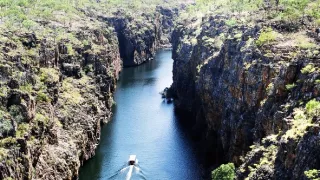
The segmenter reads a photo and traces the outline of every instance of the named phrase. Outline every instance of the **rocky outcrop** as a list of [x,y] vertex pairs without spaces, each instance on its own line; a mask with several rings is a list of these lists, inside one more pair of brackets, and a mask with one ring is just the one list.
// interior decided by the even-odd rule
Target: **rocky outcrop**
[[307,110],[313,103],[313,110],[319,108],[319,88],[319,48],[312,32],[304,29],[298,32],[283,32],[284,29],[279,29],[277,22],[269,23],[262,20],[253,19],[247,20],[255,23],[243,23],[245,18],[233,15],[207,15],[206,17],[187,20],[177,25],[172,35],[174,64],[172,89],[175,95],[175,105],[179,108],[192,112],[195,118],[194,123],[195,134],[203,140],[204,150],[210,162],[233,162],[239,167],[237,173],[238,179],[301,179],[306,178],[304,172],[313,169],[319,169],[319,159],[311,154],[318,149],[318,114]]
[[174,22],[178,15],[178,8],[165,8],[159,5],[154,12],[147,12],[139,14],[126,14],[125,10],[120,10],[113,14],[113,17],[108,17],[100,16],[100,18],[106,21],[113,25],[117,33],[119,44],[120,54],[123,61],[123,66],[134,66],[139,65],[143,63],[152,59],[157,49],[161,47],[168,47],[170,44],[170,40],[171,34],[173,30]]
[[[0,179],[76,179],[78,175],[78,170],[82,163],[94,155],[100,138],[100,130],[101,124],[109,121],[112,114],[111,109],[113,102],[112,94],[115,90],[118,75],[122,67],[118,46],[117,36],[110,24],[87,18],[66,26],[50,21],[42,25],[44,31],[40,30],[36,33],[12,32],[2,32],[0,40],[0,75],[1,81],[0,90]],[[59,32],[49,31],[59,28]],[[47,33],[44,37],[42,33]]]
[[156,12],[159,14],[160,14],[160,25],[161,23],[160,30],[161,34],[160,41],[160,46],[165,48],[167,47],[171,47],[171,39],[174,28],[175,22],[177,21],[179,14],[179,12],[183,11],[185,8],[182,4],[180,7],[176,8],[166,8],[161,6],[157,6]]

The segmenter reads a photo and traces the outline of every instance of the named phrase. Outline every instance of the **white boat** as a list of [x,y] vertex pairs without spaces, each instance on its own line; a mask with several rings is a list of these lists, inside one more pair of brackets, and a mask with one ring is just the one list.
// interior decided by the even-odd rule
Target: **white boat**
[[130,165],[134,165],[136,162],[136,155],[130,155],[129,157],[128,164]]

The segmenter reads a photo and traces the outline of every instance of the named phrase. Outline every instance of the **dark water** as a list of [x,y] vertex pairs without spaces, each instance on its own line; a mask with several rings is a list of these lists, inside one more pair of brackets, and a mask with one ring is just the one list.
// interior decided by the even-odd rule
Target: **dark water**
[[[119,80],[115,97],[116,104],[112,121],[103,127],[101,141],[96,153],[95,157],[86,162],[80,170],[80,180],[113,179],[137,179],[160,180],[194,180],[201,179],[201,166],[195,152],[195,146],[190,139],[186,130],[181,124],[182,119],[176,115],[173,104],[168,104],[161,99],[159,92],[172,83],[172,66],[171,51],[162,50],[157,53],[155,60],[149,62],[137,67],[128,68],[124,69]],[[138,163],[136,166],[132,167],[127,166],[127,161],[131,153],[137,155]]]

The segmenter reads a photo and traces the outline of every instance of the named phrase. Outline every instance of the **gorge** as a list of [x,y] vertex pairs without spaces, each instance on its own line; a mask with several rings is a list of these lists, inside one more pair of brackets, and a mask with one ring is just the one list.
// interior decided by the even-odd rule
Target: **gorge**
[[112,121],[102,128],[101,141],[94,157],[84,164],[83,168],[80,169],[80,180],[91,179],[125,179],[129,172],[128,166],[126,161],[131,153],[137,155],[138,163],[131,176],[131,179],[202,179],[202,173],[201,162],[197,156],[196,145],[192,140],[188,132],[188,128],[183,125],[184,117],[180,117],[174,111],[174,104],[165,102],[161,99],[159,93],[163,88],[170,85],[172,81],[172,66],[171,51],[167,50],[160,50],[156,55],[154,60],[143,64],[137,67],[125,68],[121,73],[115,95],[116,104],[113,113]]
[[[140,162],[131,179],[316,179],[320,177],[319,141],[320,89],[320,45],[319,30],[320,24],[320,0],[284,1],[271,0],[255,1],[246,0],[214,1],[199,0],[192,2],[154,0],[149,4],[144,1],[101,0],[61,1],[0,1],[0,70],[0,179],[126,179],[127,171],[123,165],[130,154],[137,154]],[[160,93],[166,86],[170,88],[163,94],[168,100],[161,100]],[[159,49],[172,46],[172,51],[164,51]]]

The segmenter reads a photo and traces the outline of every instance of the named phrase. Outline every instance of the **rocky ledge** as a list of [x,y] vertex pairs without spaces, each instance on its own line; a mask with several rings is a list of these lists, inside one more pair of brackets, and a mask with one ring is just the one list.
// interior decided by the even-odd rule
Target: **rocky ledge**
[[175,105],[179,108],[191,112],[194,116],[194,134],[202,140],[204,152],[210,164],[232,162],[238,167],[236,175],[238,179],[308,179],[310,174],[317,176],[320,168],[320,160],[316,153],[320,148],[319,144],[320,80],[320,57],[319,38],[314,30],[315,28],[310,18],[297,28],[295,24],[286,24],[282,21],[272,20],[266,20],[261,17],[253,16],[256,12],[252,14],[211,14],[198,18],[187,19],[177,24],[172,36],[174,65],[172,90],[175,98]]

